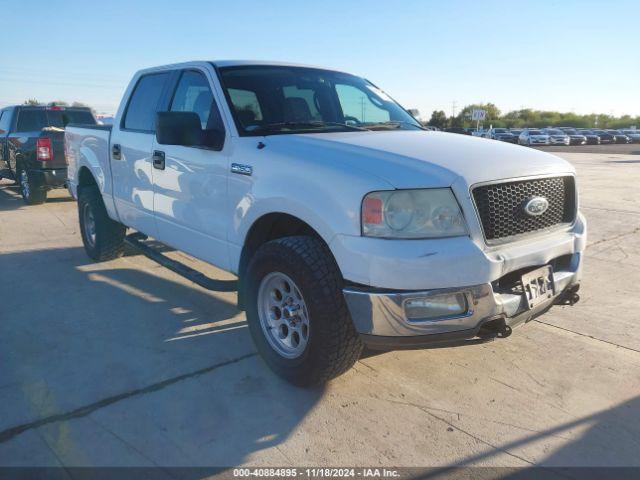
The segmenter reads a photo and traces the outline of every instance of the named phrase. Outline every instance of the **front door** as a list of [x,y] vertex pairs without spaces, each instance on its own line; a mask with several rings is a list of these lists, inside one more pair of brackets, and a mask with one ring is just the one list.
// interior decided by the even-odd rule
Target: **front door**
[[120,125],[114,126],[111,140],[110,151],[115,203],[122,223],[151,236],[156,237],[156,225],[153,214],[153,181],[152,152],[155,135],[155,117],[171,76],[169,71],[142,76],[137,82],[131,95]]
[[[156,140],[152,149],[157,161],[153,171],[154,193],[154,209],[157,227],[157,237],[160,241],[224,269],[228,269],[227,240],[227,226],[230,219],[226,218],[228,159],[228,141],[221,151],[197,147],[158,144]],[[196,112],[200,118],[203,128],[225,129],[212,92],[210,77],[206,71],[191,69],[181,72],[169,105],[171,111]]]

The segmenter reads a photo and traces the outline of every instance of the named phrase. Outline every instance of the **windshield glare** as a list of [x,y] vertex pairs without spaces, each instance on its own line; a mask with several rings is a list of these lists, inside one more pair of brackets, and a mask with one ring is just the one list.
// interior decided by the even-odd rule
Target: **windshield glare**
[[299,133],[358,130],[421,129],[420,124],[385,93],[364,79],[344,73],[301,67],[257,66],[225,67],[219,69],[222,84],[240,135],[262,135],[280,133]]

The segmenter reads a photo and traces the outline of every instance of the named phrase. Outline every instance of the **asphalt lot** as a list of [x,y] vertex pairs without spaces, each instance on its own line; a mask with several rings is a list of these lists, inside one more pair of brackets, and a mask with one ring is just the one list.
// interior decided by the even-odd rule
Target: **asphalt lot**
[[92,264],[81,247],[75,203],[61,190],[44,206],[25,207],[7,181],[0,182],[0,270],[3,284],[0,305],[0,466],[225,466],[243,464],[270,466],[383,465],[408,466],[482,465],[495,466],[640,466],[640,297],[640,160],[634,155],[561,153],[578,168],[582,208],[589,221],[590,235],[581,302],[573,307],[561,307],[517,330],[507,339],[470,347],[384,353],[359,360],[353,370],[323,388],[302,391],[277,379],[256,355],[242,315],[234,309],[235,294],[208,292],[136,254],[101,264]]
[[611,145],[607,144],[597,145],[584,145],[562,146],[556,146],[534,147],[536,148],[553,153],[587,153],[606,154],[613,153],[615,154],[640,155],[640,144],[636,143],[630,144],[617,144]]

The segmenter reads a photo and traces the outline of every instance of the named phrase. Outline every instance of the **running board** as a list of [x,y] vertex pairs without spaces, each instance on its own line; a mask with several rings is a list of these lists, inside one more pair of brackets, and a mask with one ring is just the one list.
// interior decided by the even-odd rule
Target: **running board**
[[213,279],[194,269],[182,263],[172,259],[164,255],[152,247],[143,243],[148,237],[142,233],[137,232],[125,236],[125,243],[164,267],[208,290],[223,292],[233,292],[238,290],[238,280],[219,280]]

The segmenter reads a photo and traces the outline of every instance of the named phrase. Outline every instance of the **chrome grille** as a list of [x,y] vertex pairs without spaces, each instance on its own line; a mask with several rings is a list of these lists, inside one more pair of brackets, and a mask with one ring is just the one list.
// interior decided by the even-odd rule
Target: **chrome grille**
[[[572,223],[576,213],[576,205],[575,184],[573,176],[562,176],[513,181],[478,186],[471,191],[482,226],[485,238],[488,243],[506,241],[517,236],[545,229],[559,225]],[[549,203],[548,209],[541,215],[537,216],[527,215],[524,210],[524,204],[533,197],[545,197]]]

